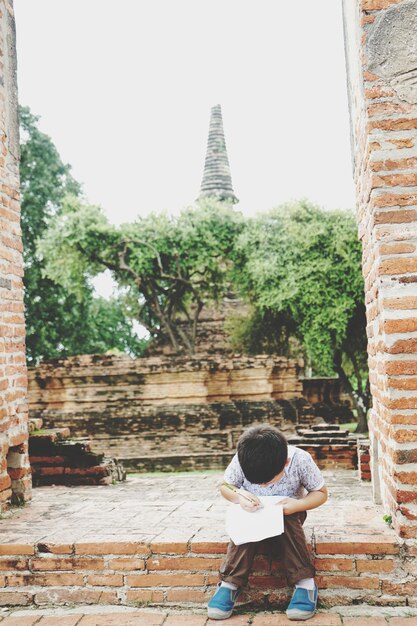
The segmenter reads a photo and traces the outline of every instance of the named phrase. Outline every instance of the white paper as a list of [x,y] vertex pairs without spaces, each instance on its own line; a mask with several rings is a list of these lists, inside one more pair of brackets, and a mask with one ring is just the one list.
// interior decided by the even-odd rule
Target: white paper
[[260,541],[266,538],[278,535],[284,533],[283,506],[277,503],[285,497],[281,496],[260,496],[259,498],[263,505],[263,507],[254,512],[247,512],[238,504],[231,504],[228,509],[226,517],[226,530],[229,536],[236,545],[240,545],[246,543]]

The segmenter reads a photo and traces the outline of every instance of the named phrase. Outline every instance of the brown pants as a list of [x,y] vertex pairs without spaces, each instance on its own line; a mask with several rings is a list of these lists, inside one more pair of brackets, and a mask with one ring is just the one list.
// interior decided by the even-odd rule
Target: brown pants
[[[284,533],[266,540],[271,553],[277,553],[283,562],[288,584],[292,586],[303,578],[312,578],[316,573],[310,557],[303,528],[302,526],[307,516],[306,511],[284,516]],[[220,568],[220,574],[223,581],[232,583],[240,587],[246,585],[259,542],[248,543],[237,546],[230,541],[225,559]]]

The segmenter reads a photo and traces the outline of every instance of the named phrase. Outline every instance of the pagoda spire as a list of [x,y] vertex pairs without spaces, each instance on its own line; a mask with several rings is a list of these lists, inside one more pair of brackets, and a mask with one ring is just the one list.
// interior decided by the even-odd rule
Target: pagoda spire
[[199,198],[206,197],[213,197],[217,199],[234,203],[238,202],[233,190],[231,175],[224,134],[221,108],[220,104],[212,106],[205,163]]

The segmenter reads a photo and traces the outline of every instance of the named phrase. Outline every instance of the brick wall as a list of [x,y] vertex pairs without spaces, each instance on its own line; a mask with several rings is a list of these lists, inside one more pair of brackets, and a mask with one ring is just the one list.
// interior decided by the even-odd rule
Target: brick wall
[[17,111],[16,72],[14,21],[12,3],[6,0],[0,0],[0,70],[1,74],[0,89],[0,510],[4,509],[13,497],[17,501],[23,501],[29,498],[31,485],[27,446],[27,414],[26,391],[27,387],[25,357],[25,331],[23,305],[23,288],[22,279],[23,273],[20,219],[18,160],[19,150]]
[[132,359],[126,356],[89,356],[74,357],[43,363],[29,370],[29,404],[31,417],[42,418],[45,427],[69,426],[73,440],[92,439],[94,451],[113,455],[124,461],[126,466],[136,470],[209,468],[223,467],[232,456],[238,438],[245,426],[251,423],[265,421],[293,432],[296,410],[291,404],[290,399],[301,399],[302,386],[298,379],[299,363],[282,357],[229,357],[221,355],[190,358],[169,356]]
[[370,413],[371,463],[375,501],[383,503],[386,512],[392,514],[395,528],[402,536],[417,537],[417,350],[417,57],[415,49],[415,35],[417,28],[417,2],[413,0],[344,0],[343,5],[352,137],[353,166],[357,192],[357,215],[360,237],[363,243],[363,271],[365,282],[369,363],[373,407]]
[[[0,548],[0,605],[13,606],[25,605],[50,606],[66,604],[98,604],[133,605],[145,603],[166,605],[205,604],[212,595],[218,580],[218,569],[226,550],[226,542],[213,540],[204,541],[197,538],[188,542],[152,543],[130,541],[85,543],[37,544],[3,544]],[[408,575],[415,572],[415,546],[404,546],[400,555],[400,546],[394,538],[366,535],[343,536],[326,534],[309,541],[317,573],[320,606],[334,606],[364,603],[381,606],[416,606],[417,582]],[[292,591],[287,587],[282,563],[272,557],[270,547],[261,546],[260,553],[256,556],[248,587],[239,600],[262,606],[285,608]]]

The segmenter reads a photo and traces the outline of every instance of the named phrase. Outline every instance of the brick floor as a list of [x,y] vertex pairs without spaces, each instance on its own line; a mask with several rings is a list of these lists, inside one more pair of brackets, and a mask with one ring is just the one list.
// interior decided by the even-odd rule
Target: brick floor
[[[121,555],[130,549],[128,544],[139,541],[168,544],[182,543],[227,542],[224,521],[226,504],[218,494],[218,485],[221,475],[169,475],[165,476],[129,475],[127,482],[111,486],[43,487],[34,489],[32,503],[23,508],[16,508],[3,515],[0,524],[1,543],[0,554],[8,554],[7,550],[20,544],[21,554],[33,554],[33,545],[39,543],[46,546],[53,543],[52,550],[71,553],[73,543],[78,554],[97,545],[98,555],[101,542],[117,542]],[[391,539],[394,533],[382,519],[383,510],[373,504],[370,485],[359,481],[356,470],[323,471],[330,494],[329,501],[321,507],[308,513],[306,525],[307,534],[317,528],[323,536],[334,536],[338,533],[377,536],[382,541]]]
[[[25,616],[23,610],[12,612],[9,616],[0,617],[0,626],[213,626],[220,623],[215,620],[209,620],[202,611],[198,613],[191,611],[183,612],[162,610],[138,609],[120,612],[120,609],[114,608],[110,611],[93,607],[88,607],[89,614],[84,614],[80,608],[76,613],[72,610],[54,610],[53,614],[49,611],[27,611]],[[312,626],[417,626],[417,610],[401,607],[389,609],[389,614],[381,607],[354,607],[360,611],[361,615],[349,616],[336,610],[326,611],[321,611],[308,621],[289,621],[284,614],[276,612],[271,613],[263,612],[234,615],[224,623],[230,626],[299,626],[305,624]],[[415,614],[406,616],[407,611]]]

